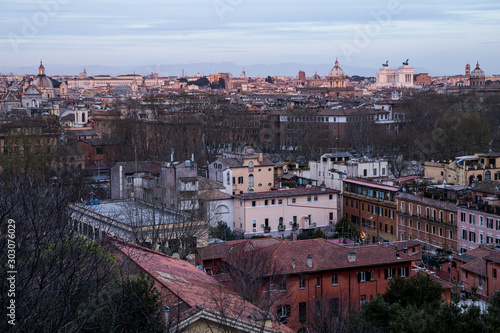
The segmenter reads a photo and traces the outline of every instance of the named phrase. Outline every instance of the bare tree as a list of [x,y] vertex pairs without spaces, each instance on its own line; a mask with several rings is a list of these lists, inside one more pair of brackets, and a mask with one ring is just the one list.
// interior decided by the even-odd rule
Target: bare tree
[[[4,269],[0,274],[2,281],[1,305],[5,310],[8,304],[15,303],[15,327],[3,320],[0,325],[0,330],[25,332],[29,331],[46,332],[78,332],[100,311],[99,297],[109,282],[115,278],[114,259],[97,244],[74,234],[72,227],[68,222],[68,203],[78,197],[78,188],[65,188],[58,184],[45,184],[39,176],[3,173],[0,175],[0,197],[1,261],[6,264],[9,258],[10,270]],[[12,232],[7,233],[8,225]]]
[[277,310],[279,306],[287,304],[294,295],[286,287],[288,272],[284,272],[274,261],[269,261],[265,259],[264,248],[242,253],[235,253],[231,252],[224,260],[225,265],[224,270],[228,277],[230,287],[239,295],[262,310],[262,313],[265,317],[274,318],[282,322],[287,320],[279,315]]

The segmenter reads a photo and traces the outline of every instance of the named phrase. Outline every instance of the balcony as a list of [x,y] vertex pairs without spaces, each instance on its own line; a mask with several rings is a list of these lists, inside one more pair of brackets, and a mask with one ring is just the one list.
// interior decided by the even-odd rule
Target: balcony
[[264,229],[264,233],[270,233],[271,229],[271,227],[267,226],[265,226]]
[[292,226],[292,231],[294,231],[298,230],[299,226],[298,223],[293,223]]
[[285,231],[285,229],[286,229],[284,225],[278,225],[278,231]]

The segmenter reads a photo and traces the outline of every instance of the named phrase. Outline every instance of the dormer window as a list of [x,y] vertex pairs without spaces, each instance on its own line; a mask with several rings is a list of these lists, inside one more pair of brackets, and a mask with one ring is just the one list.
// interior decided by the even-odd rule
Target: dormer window
[[249,169],[250,168],[253,168],[254,166],[254,164],[251,160],[248,164]]

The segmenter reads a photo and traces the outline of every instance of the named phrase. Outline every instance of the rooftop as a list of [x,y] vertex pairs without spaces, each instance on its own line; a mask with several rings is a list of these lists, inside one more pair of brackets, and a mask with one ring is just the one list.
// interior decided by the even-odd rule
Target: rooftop
[[320,194],[327,194],[340,193],[340,191],[328,188],[324,188],[317,186],[313,186],[308,188],[298,188],[292,189],[271,191],[265,192],[259,192],[247,193],[238,195],[234,195],[235,198],[246,200],[250,200],[270,198],[276,198],[298,196],[302,196]]

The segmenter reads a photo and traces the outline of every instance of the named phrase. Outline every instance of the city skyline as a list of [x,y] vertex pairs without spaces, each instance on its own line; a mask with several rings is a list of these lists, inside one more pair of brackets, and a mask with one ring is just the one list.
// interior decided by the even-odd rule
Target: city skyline
[[466,63],[474,67],[477,60],[487,75],[500,74],[500,65],[497,60],[500,49],[500,39],[497,35],[499,28],[500,5],[492,0],[472,4],[465,1],[423,1],[418,2],[388,1],[360,1],[355,4],[339,2],[260,1],[220,0],[180,2],[146,1],[140,3],[129,1],[108,1],[104,4],[96,1],[43,0],[7,1],[0,17],[2,36],[0,40],[0,67],[7,71],[17,67],[35,67],[42,58],[46,64],[59,64],[65,66],[150,66],[153,71],[162,64],[178,64],[230,62],[240,65],[295,63],[312,65],[319,64],[332,64],[338,58],[341,66],[367,68],[378,69],[387,59],[393,68],[409,57],[411,65],[439,75],[462,74]]

